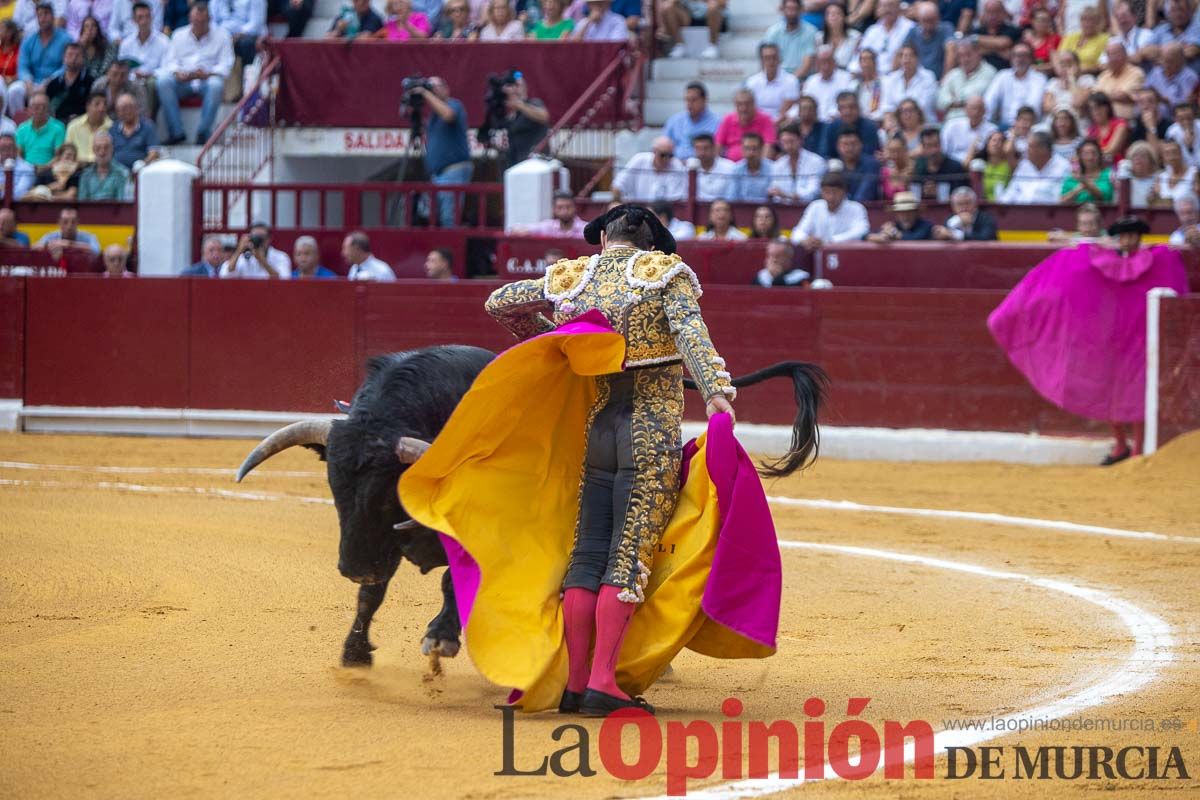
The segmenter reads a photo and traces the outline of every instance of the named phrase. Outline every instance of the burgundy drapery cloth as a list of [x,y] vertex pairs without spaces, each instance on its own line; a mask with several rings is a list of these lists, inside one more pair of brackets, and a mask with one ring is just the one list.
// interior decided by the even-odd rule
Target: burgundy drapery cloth
[[[516,69],[524,73],[530,96],[544,101],[554,124],[579,98],[610,62],[622,55],[625,43],[587,42],[457,42],[315,41],[290,39],[273,43],[281,58],[281,79],[275,118],[287,124],[332,127],[373,127],[406,129],[409,123],[399,115],[403,78],[417,74],[444,77],[454,97],[464,102],[472,128],[482,123],[488,74]],[[604,102],[590,126],[617,121],[623,113],[616,99]],[[617,87],[626,74],[623,66],[615,71],[610,84]]]

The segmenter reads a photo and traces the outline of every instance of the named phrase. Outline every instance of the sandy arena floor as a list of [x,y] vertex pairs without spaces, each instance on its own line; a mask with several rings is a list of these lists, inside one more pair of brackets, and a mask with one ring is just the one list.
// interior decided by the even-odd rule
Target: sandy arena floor
[[[355,588],[336,574],[337,527],[333,506],[303,499],[329,497],[317,460],[303,450],[283,454],[237,487],[231,476],[252,442],[8,435],[0,444],[0,797],[561,797],[606,798],[663,794],[663,772],[635,785],[610,778],[501,777],[501,690],[482,681],[464,653],[433,677],[417,646],[425,625],[438,609],[437,579],[404,565],[378,615],[372,637],[380,647],[372,671],[339,668],[340,647],[352,616]],[[780,539],[821,547],[784,547],[785,589],[780,652],[765,661],[719,662],[685,652],[673,675],[648,693],[664,720],[720,719],[720,701],[732,694],[745,702],[744,720],[806,720],[801,705],[812,695],[828,701],[827,730],[844,717],[847,697],[871,697],[865,720],[927,720],[939,731],[947,720],[1017,714],[1067,697],[1071,717],[1155,724],[1156,729],[992,734],[984,745],[1178,745],[1193,780],[1107,781],[945,780],[943,761],[933,781],[831,781],[790,788],[780,796],[845,794],[878,797],[1110,796],[1163,790],[1180,799],[1200,793],[1200,433],[1148,458],[1109,469],[823,462],[804,476],[767,486],[769,495],[904,507],[988,512],[1163,534],[1157,538],[1031,527],[993,520],[776,505]],[[517,719],[518,766],[528,767],[557,748],[549,733],[566,719],[551,714]],[[895,561],[895,552],[952,562]],[[719,776],[690,784],[695,789],[726,784]]]

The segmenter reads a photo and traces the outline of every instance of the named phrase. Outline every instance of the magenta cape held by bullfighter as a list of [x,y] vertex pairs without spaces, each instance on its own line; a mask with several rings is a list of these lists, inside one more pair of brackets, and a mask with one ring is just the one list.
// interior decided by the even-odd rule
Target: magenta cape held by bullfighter
[[[568,668],[560,590],[574,539],[589,409],[597,391],[593,376],[621,371],[626,343],[597,311],[505,351],[482,371],[433,444],[400,480],[401,501],[413,518],[443,534],[469,654],[482,674],[497,685],[515,688],[513,696],[527,712],[556,707],[565,687]],[[705,434],[685,446],[682,486],[674,514],[656,552],[643,602],[634,614],[618,660],[617,680],[623,689],[636,695],[654,682],[683,647],[719,658],[761,658],[775,653],[782,580],[781,560],[771,516],[754,464],[734,439],[729,415],[714,415]]]
[[1056,405],[1079,416],[1102,421],[1135,422],[1143,419],[1146,363],[1146,292],[1155,287],[1170,288],[1181,294],[1187,291],[1186,271],[1178,253],[1165,246],[1146,247],[1128,256],[1098,245],[1084,244],[1055,252],[1029,272],[987,320],[991,333],[1010,359],[1039,393]]

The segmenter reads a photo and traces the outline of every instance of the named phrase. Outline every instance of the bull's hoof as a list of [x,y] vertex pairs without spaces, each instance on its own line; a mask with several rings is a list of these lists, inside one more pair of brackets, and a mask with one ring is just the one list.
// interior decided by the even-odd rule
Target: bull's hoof
[[456,656],[460,649],[461,645],[458,639],[444,639],[431,636],[426,636],[422,641],[421,650],[423,655],[429,655],[435,653],[443,657],[451,658]]
[[344,647],[342,661],[343,667],[371,667],[373,663],[372,651],[377,648],[367,641],[347,642]]

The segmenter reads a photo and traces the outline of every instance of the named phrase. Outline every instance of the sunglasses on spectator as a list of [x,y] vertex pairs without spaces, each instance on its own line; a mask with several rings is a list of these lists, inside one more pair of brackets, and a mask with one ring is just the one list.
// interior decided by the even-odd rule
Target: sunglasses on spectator
[[673,156],[673,151],[654,151],[654,157],[668,158]]

